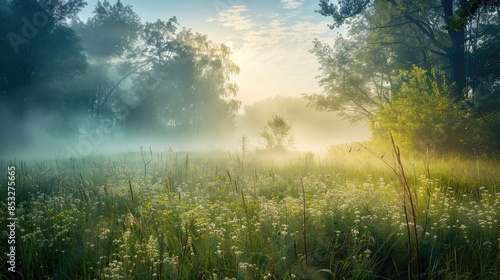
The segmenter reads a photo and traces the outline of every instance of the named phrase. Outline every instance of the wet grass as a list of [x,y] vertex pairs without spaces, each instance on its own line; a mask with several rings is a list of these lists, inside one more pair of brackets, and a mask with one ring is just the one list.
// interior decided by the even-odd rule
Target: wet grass
[[[402,159],[415,200],[417,226],[406,223],[402,200],[403,189],[397,178],[380,158],[355,145],[334,147],[325,155],[296,153],[268,155],[256,152],[246,152],[245,156],[238,152],[186,152],[141,150],[112,156],[97,155],[68,159],[49,159],[1,161],[1,170],[7,170],[7,165],[14,164],[17,170],[17,270],[16,279],[410,279],[498,279],[500,274],[500,164],[493,160],[425,155]],[[409,270],[408,265],[415,261],[409,251],[408,228],[417,230],[420,268]],[[7,273],[4,253],[0,266],[2,279],[11,279],[14,275]],[[0,251],[7,251],[7,235],[1,234]],[[1,213],[6,213],[6,192],[1,192]],[[6,214],[0,216],[1,228],[6,229]],[[0,181],[4,191],[7,180],[5,171]],[[382,157],[392,164],[392,155],[388,153]]]

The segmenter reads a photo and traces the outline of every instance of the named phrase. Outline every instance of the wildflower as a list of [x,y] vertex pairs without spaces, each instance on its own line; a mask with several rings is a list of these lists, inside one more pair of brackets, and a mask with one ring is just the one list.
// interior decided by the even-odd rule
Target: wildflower
[[366,249],[364,252],[364,253],[366,257],[370,257],[371,253],[372,253],[370,249]]
[[248,263],[241,263],[241,262],[238,264],[239,268],[244,270],[248,267]]

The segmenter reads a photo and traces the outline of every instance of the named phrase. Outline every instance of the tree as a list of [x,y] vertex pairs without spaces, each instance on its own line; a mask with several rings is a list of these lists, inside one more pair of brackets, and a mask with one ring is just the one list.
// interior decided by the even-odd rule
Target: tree
[[189,112],[191,113],[192,131],[195,135],[207,135],[216,136],[222,133],[228,132],[234,128],[234,120],[241,104],[241,102],[235,99],[238,91],[238,86],[230,82],[231,76],[239,74],[240,69],[237,64],[230,59],[231,50],[224,44],[217,44],[209,40],[207,36],[196,33],[192,33],[191,30],[183,30],[179,35],[178,40],[190,50],[194,72],[193,79],[189,86],[193,97]]
[[[215,135],[232,127],[240,104],[235,98],[238,87],[229,81],[231,77],[239,72],[239,68],[230,58],[230,51],[227,46],[211,42],[207,37],[185,29],[179,32],[176,18],[143,24],[130,5],[125,5],[119,0],[112,4],[106,0],[98,1],[92,16],[85,22],[78,20],[78,12],[87,4],[82,0],[0,0],[0,36],[8,40],[0,40],[0,129],[11,129],[36,118],[40,114],[54,116],[58,123],[50,126],[50,131],[62,131],[65,136],[82,128],[89,130],[98,128],[113,133],[116,126],[151,135],[178,134],[182,136],[193,135],[201,136],[209,132]],[[35,126],[40,127],[39,120],[34,120]],[[18,129],[29,132],[32,127]],[[106,124],[112,124],[111,130]]]
[[[414,151],[425,151],[431,149],[442,152],[477,153],[481,154],[498,149],[493,131],[485,127],[480,116],[471,109],[457,110],[457,104],[448,96],[452,88],[444,82],[438,82],[439,78],[433,70],[430,74],[425,70],[415,66],[411,71],[405,71],[400,74],[408,78],[394,96],[392,106],[383,108],[373,115],[372,130],[375,140],[379,142],[386,142],[391,132],[399,146]],[[497,123],[500,121],[499,114],[488,116]]]
[[134,44],[137,40],[139,36],[139,32],[142,28],[139,16],[135,13],[130,5],[124,5],[118,0],[115,4],[111,4],[106,0],[102,2],[98,1],[93,12],[93,16],[89,18],[84,25],[75,23],[84,42],[88,54],[93,58],[105,59],[123,55],[127,50],[131,50]]
[[[35,1],[31,0],[0,0],[0,7],[0,89],[0,131],[10,131],[10,134],[0,133],[0,150],[9,150],[13,147],[26,147],[33,143],[37,144],[41,142],[39,135],[55,136],[73,130],[69,116],[74,107],[71,101],[73,99],[72,92],[67,90],[67,85],[72,83],[73,79],[87,70],[88,64],[80,39],[65,22],[76,17],[78,12],[85,6],[84,0],[70,0],[66,1],[48,0]],[[15,139],[8,135],[17,135]]]
[[[130,5],[124,6],[119,0],[115,5],[105,1],[98,3],[92,17],[85,23],[74,23],[75,27],[84,39],[93,70],[89,73],[83,88],[88,88],[89,105],[88,109],[93,122],[108,118],[118,119],[118,114],[123,116],[124,125],[130,134],[161,135],[169,134],[182,137],[210,132],[215,134],[231,126],[240,103],[233,98],[237,91],[237,86],[229,83],[230,76],[238,73],[239,69],[229,58],[230,50],[225,45],[212,43],[206,36],[184,29],[179,32],[176,17],[142,24]],[[126,83],[133,84],[128,91],[121,90],[120,86]]]
[[376,110],[391,103],[392,89],[395,85],[396,71],[389,62],[390,53],[384,49],[375,49],[368,45],[365,34],[350,40],[340,37],[336,40],[333,48],[316,39],[312,50],[321,66],[322,75],[319,84],[325,89],[323,94],[304,95],[312,107],[321,111],[332,111],[337,112],[339,116],[353,124],[360,122],[364,122],[370,118]]
[[[481,12],[487,12],[500,5],[500,1],[451,0],[428,1],[424,2],[416,1],[403,1],[387,0],[375,1],[373,5],[370,5],[371,0],[340,1],[338,5],[332,4],[327,0],[320,0],[319,4],[321,8],[318,12],[324,16],[331,16],[335,22],[329,27],[334,28],[342,25],[352,19],[363,17],[368,18],[374,15],[379,17],[379,22],[372,22],[368,28],[372,30],[384,30],[386,34],[390,34],[393,29],[403,26],[410,27],[411,32],[405,35],[409,37],[417,37],[425,39],[424,45],[428,46],[428,50],[434,54],[445,58],[448,63],[441,68],[447,70],[448,80],[456,87],[450,93],[450,97],[456,102],[466,99],[468,95],[468,89],[467,57],[466,46],[469,39],[466,35],[466,26]],[[388,40],[385,44],[398,44],[398,41]]]
[[[38,1],[14,0],[7,4],[1,4],[2,22],[1,37],[8,40],[0,40],[0,49],[2,53],[0,60],[0,91],[1,96],[20,120],[24,119],[28,112],[29,106],[40,105],[40,100],[57,99],[53,96],[61,93],[54,88],[50,88],[51,83],[63,77],[67,80],[86,71],[88,66],[80,40],[73,30],[64,24],[64,20],[72,18],[83,8],[85,2],[78,0],[66,1],[62,2],[58,1]],[[36,91],[29,89],[36,86],[40,86],[46,90],[40,88]]]
[[467,50],[469,54],[469,59],[475,62],[469,66],[470,78],[469,78],[471,90],[470,99],[471,106],[481,113],[485,114],[499,110],[500,106],[500,73],[500,53],[497,48],[500,44],[500,11],[496,14],[486,13],[480,13],[470,26],[468,33],[469,41],[467,46]]
[[319,94],[304,95],[311,107],[323,111],[333,111],[351,123],[365,123],[381,108],[391,105],[394,92],[398,90],[405,77],[399,75],[400,70],[410,70],[414,64],[427,69],[435,68],[439,69],[446,64],[442,57],[437,55],[430,51],[428,42],[423,34],[417,32],[408,25],[397,25],[385,28],[377,28],[388,19],[384,18],[388,15],[377,11],[390,9],[380,4],[374,9],[366,12],[367,16],[351,22],[347,36],[339,36],[332,47],[316,39],[312,50],[321,66],[321,73],[319,83],[323,88],[323,93]]
[[[344,24],[349,26],[348,39],[338,38],[334,49],[317,41],[312,52],[316,54],[322,70],[320,83],[325,93],[305,96],[311,106],[317,109],[336,112],[352,122],[367,120],[385,128],[387,133],[391,130],[398,131],[412,148],[422,147],[416,135],[432,137],[433,133],[443,128],[450,121],[441,119],[438,126],[430,115],[440,116],[445,109],[452,118],[460,119],[459,124],[446,129],[446,146],[451,147],[460,147],[469,152],[493,148],[494,138],[487,136],[489,143],[476,139],[481,135],[500,135],[500,129],[496,112],[500,112],[500,61],[497,50],[492,49],[500,39],[498,30],[500,1],[455,0],[403,1],[386,0],[374,1],[341,1],[337,4],[332,4],[327,0],[321,0],[319,13],[334,18],[330,28],[336,28]],[[433,85],[411,90],[410,75],[416,74],[414,66],[422,70],[417,76],[432,82]],[[436,87],[450,89],[441,91],[438,99],[434,93]],[[409,114],[407,106],[413,106],[419,114]],[[433,145],[440,150],[449,150],[445,146]],[[405,118],[404,128],[397,126]],[[420,107],[423,102],[429,107]],[[375,137],[382,136],[377,131]]]
[[293,146],[295,141],[294,136],[290,134],[291,127],[283,117],[279,115],[275,115],[267,122],[267,126],[262,129],[260,136],[265,140],[267,149],[270,150],[284,151],[289,148]]
[[129,81],[133,75],[138,75],[141,68],[146,66],[149,62],[145,62],[143,57],[134,49],[142,30],[142,24],[138,15],[133,11],[132,6],[123,4],[118,0],[115,4],[111,4],[107,0],[97,2],[92,16],[85,23],[80,21],[73,21],[72,26],[83,40],[87,56],[89,57],[90,67],[89,71],[76,82],[77,93],[82,95],[80,99],[80,109],[86,117],[87,129],[92,129],[105,123],[113,123],[115,127],[124,126],[124,115],[127,109],[123,101],[124,91],[120,87],[124,82]]
[[152,63],[148,74],[138,78],[137,89],[145,89],[147,84],[151,84],[150,77],[154,77],[157,82],[154,88],[143,90],[140,94],[143,98],[140,104],[131,110],[128,120],[131,130],[139,129],[162,134],[167,133],[174,134],[178,136],[217,136],[224,132],[228,132],[234,125],[234,119],[240,104],[234,97],[238,89],[236,85],[229,82],[231,76],[239,72],[239,68],[230,58],[230,50],[226,45],[213,43],[205,36],[185,29],[175,35],[167,23],[159,21],[146,24],[145,43],[144,49]]

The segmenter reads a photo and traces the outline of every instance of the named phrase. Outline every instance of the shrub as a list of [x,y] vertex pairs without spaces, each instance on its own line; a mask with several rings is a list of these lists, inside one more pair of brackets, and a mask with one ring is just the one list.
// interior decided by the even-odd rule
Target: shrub
[[494,123],[499,123],[499,117],[492,114],[487,116],[493,121],[487,122],[487,118],[474,109],[467,100],[457,103],[449,98],[452,87],[444,82],[440,82],[434,71],[429,72],[415,66],[411,71],[402,71],[400,76],[406,80],[392,98],[391,105],[380,109],[372,118],[371,127],[375,142],[387,142],[389,132],[393,133],[395,141],[403,148],[416,151],[424,151],[429,148],[441,152],[480,153],[488,152],[496,148],[492,146],[495,135]]

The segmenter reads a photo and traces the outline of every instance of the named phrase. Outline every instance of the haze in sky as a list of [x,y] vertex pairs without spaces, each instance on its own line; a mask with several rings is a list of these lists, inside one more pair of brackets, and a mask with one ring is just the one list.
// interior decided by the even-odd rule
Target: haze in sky
[[[175,15],[180,26],[190,28],[195,32],[208,35],[209,40],[219,43],[224,43],[230,47],[233,53],[232,58],[240,67],[241,71],[232,81],[237,83],[240,89],[237,98],[245,105],[249,105],[266,98],[277,95],[286,96],[299,96],[303,93],[312,93],[321,91],[315,78],[318,73],[319,66],[314,55],[308,52],[313,47],[312,40],[318,38],[324,42],[332,42],[338,32],[328,29],[328,19],[315,12],[318,8],[318,0],[214,0],[207,1],[191,0],[184,1],[137,0],[122,0],[123,5],[132,5],[133,9],[141,18],[143,22],[160,19],[167,20]],[[91,14],[97,4],[96,0],[87,0],[88,6],[80,13],[80,18],[85,21]]]

